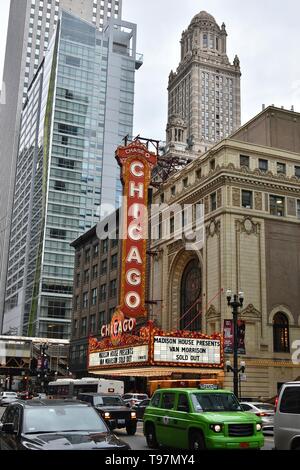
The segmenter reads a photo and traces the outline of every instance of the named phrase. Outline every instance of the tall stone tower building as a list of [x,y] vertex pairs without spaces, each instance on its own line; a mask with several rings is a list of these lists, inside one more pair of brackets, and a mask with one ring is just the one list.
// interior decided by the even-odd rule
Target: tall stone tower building
[[[235,56],[233,63],[229,61],[226,50],[227,34],[225,24],[219,27],[213,16],[202,10],[192,20],[187,30],[183,31],[181,41],[181,60],[175,74],[172,70],[169,76],[168,97],[168,112],[167,143],[173,141],[175,134],[175,141],[184,143],[182,139],[187,138],[188,148],[194,152],[204,152],[213,145],[229,135],[239,127],[241,119],[240,80],[241,75],[239,58]],[[183,119],[186,127],[186,132],[182,132],[173,125],[177,118]]]

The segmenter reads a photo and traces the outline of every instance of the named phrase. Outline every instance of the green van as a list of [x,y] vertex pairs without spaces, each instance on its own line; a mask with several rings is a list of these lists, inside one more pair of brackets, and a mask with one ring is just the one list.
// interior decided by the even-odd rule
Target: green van
[[160,445],[183,449],[190,449],[195,451],[205,449],[260,449],[264,444],[261,421],[255,414],[243,411],[236,397],[232,392],[224,390],[211,390],[189,389],[179,388],[181,389],[161,389],[156,391],[152,397],[149,405],[146,409],[143,422],[145,437],[150,448],[155,448]]

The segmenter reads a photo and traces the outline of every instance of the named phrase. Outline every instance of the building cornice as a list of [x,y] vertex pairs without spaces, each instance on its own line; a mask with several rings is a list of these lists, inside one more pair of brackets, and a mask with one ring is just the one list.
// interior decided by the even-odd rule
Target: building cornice
[[[170,198],[167,202],[171,204],[179,203],[183,203],[198,196],[199,199],[204,197],[215,189],[217,189],[225,185],[236,185],[240,187],[250,187],[254,190],[266,191],[270,190],[293,196],[300,194],[300,179],[295,177],[288,177],[282,178],[269,172],[267,177],[258,170],[246,172],[240,169],[236,169],[232,164],[227,165],[217,166],[215,170],[211,171],[209,175],[200,180],[197,181],[185,188],[178,194]],[[186,172],[182,174],[182,179],[186,176]],[[174,186],[175,182],[174,180],[173,183],[169,186]]]
[[[275,159],[277,158],[293,164],[300,164],[300,154],[293,152],[267,147],[251,144],[246,144],[242,142],[230,140],[227,139],[217,144],[206,153],[187,165],[184,169],[175,174],[159,188],[158,193],[163,192],[194,171],[200,168],[212,158],[214,158],[217,154],[223,150],[237,150],[245,152],[259,154],[259,156],[267,156]],[[212,176],[220,169],[228,169],[236,175],[240,175],[257,176],[263,178],[267,181],[271,178],[274,181],[284,182],[286,184],[293,184],[300,185],[300,179],[294,176],[279,175],[274,174],[270,171],[266,173],[262,172],[257,168],[253,170],[246,168],[235,167],[234,163],[230,163],[226,165],[217,166],[215,170],[210,171],[209,175],[202,178],[204,180]]]

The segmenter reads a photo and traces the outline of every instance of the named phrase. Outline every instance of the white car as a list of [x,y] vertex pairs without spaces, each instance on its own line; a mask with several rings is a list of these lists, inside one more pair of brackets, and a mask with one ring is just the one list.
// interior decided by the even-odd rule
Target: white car
[[262,423],[263,431],[273,431],[274,424],[274,420],[275,408],[272,404],[260,402],[240,402],[241,405],[244,411],[254,413],[262,419]]
[[296,381],[294,382],[289,382],[284,384],[281,389],[279,395],[276,406],[274,425],[274,441],[276,450],[300,450],[300,381]]
[[138,404],[142,401],[149,398],[147,394],[133,393],[128,393],[124,395],[123,394],[122,398],[125,403],[130,405],[131,406]]
[[14,392],[4,391],[0,393],[0,406],[5,406],[17,400],[18,400],[18,396],[16,392]]

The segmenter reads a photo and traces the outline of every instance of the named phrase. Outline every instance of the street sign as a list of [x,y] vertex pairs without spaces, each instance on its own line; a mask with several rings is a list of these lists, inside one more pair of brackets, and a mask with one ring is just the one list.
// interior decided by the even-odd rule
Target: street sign
[[247,377],[246,374],[240,374],[240,380],[241,382],[246,381],[247,381]]

